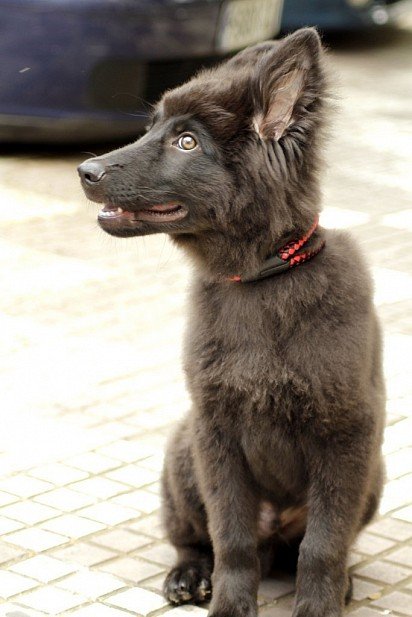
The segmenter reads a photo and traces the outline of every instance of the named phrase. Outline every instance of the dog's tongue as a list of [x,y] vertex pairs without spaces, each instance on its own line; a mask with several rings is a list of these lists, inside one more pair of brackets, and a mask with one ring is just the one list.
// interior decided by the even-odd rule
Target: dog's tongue
[[176,209],[177,205],[176,204],[172,204],[168,203],[170,204],[160,204],[154,205],[147,209],[151,210],[149,211],[160,212],[165,212]]

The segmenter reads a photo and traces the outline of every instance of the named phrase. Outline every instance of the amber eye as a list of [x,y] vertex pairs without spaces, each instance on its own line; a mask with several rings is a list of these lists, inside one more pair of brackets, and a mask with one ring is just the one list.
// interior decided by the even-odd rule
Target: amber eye
[[183,134],[185,135],[180,136],[177,142],[177,146],[181,149],[187,151],[192,150],[197,147],[197,143],[195,139],[192,135],[188,134]]

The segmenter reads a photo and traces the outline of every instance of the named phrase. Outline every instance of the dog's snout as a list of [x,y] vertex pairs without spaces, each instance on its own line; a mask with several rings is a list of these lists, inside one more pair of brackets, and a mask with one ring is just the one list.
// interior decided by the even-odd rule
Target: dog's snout
[[97,183],[101,181],[106,174],[105,166],[104,166],[103,162],[97,159],[89,159],[84,162],[78,167],[78,172],[82,181],[88,185],[92,185]]

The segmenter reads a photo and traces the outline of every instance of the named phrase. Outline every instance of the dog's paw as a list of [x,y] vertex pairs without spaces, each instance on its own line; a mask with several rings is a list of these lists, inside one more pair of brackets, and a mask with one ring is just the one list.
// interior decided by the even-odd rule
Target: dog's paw
[[226,607],[222,610],[216,609],[217,610],[211,610],[207,617],[257,617],[257,607],[253,606],[247,608],[240,606],[240,607],[236,605],[231,608]]
[[258,617],[258,606],[255,598],[253,594],[245,593],[243,588],[239,587],[232,596],[231,598],[227,597],[227,594],[225,593],[219,597],[218,590],[215,586],[215,594],[210,607],[210,611],[208,617]]
[[182,564],[172,569],[167,576],[163,586],[164,597],[170,602],[174,604],[193,603],[201,603],[209,600],[211,596],[211,582],[210,573],[203,567],[200,564],[193,563],[189,564]]

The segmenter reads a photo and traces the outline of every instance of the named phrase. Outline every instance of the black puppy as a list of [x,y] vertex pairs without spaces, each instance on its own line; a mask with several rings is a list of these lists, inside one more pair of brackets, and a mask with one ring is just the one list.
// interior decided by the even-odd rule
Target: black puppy
[[319,175],[327,90],[320,41],[315,29],[303,29],[280,41],[264,43],[245,50],[216,69],[205,71],[178,89],[167,92],[157,106],[150,130],[136,143],[80,165],[79,172],[88,198],[105,204],[98,217],[103,230],[120,237],[165,232],[196,262],[185,350],[185,368],[194,408],[178,427],[168,449],[163,477],[163,519],[171,541],[178,550],[178,563],[165,580],[165,596],[173,603],[205,600],[213,590],[210,613],[214,617],[255,617],[258,580],[281,554],[285,560],[298,547],[297,588],[293,617],[340,617],[351,590],[347,572],[348,551],[359,530],[372,518],[379,500],[383,477],[380,449],[384,419],[384,387],[382,375],[380,333],[373,306],[371,280],[354,243],[346,233],[322,229],[316,224],[320,206]]

